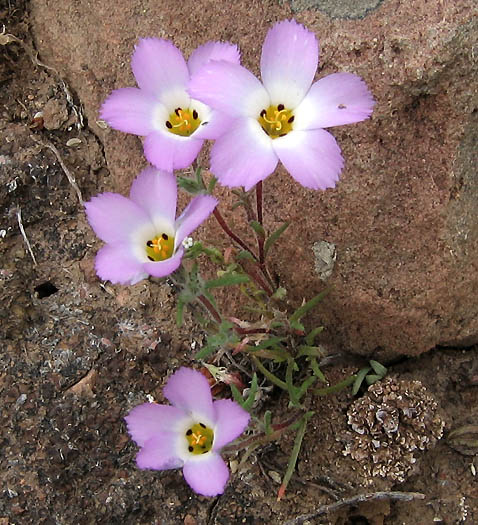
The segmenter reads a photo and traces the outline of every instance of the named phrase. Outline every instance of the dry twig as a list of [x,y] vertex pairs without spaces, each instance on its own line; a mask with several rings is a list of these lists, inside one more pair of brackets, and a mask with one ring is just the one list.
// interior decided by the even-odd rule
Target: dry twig
[[44,143],[36,139],[34,139],[38,144],[51,150],[55,155],[58,161],[70,184],[76,193],[81,207],[83,205],[83,201],[81,191],[79,188],[73,175],[64,163],[62,158],[59,152],[55,146],[49,142]]
[[307,514],[301,515],[284,523],[284,525],[301,525],[306,521],[338,510],[345,507],[362,503],[374,500],[384,500],[388,499],[406,501],[410,501],[414,499],[424,499],[425,495],[421,493],[392,491],[388,492],[383,491],[373,493],[361,494],[350,498],[344,499],[332,504],[323,506],[318,509],[314,512]]
[[21,213],[21,209],[18,209],[16,214],[19,228],[22,236],[27,247],[29,253],[33,261],[35,266],[37,266],[37,262],[33,252],[32,249],[31,245],[26,235],[26,234],[22,221]]

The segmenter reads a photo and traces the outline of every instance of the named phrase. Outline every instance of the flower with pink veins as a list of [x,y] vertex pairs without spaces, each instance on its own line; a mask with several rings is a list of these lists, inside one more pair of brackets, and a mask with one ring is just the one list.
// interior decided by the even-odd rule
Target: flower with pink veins
[[213,401],[209,384],[206,378],[198,371],[182,367],[168,380],[163,392],[173,406],[153,403],[145,403],[134,408],[126,417],[128,431],[134,441],[141,448],[136,459],[138,468],[160,470],[182,468],[185,480],[195,492],[210,497],[222,494],[229,477],[229,471],[219,452],[224,446],[238,437],[248,425],[250,415],[234,401],[225,399]]
[[175,271],[179,266],[184,253],[182,241],[208,217],[217,205],[217,200],[209,195],[199,195],[192,200],[180,216],[176,219],[177,186],[175,176],[171,173],[162,172],[152,167],[148,167],[140,173],[131,186],[129,198],[115,193],[104,193],[92,198],[85,206],[88,221],[98,237],[107,244],[98,251],[95,266],[98,277],[113,283],[134,284],[150,275],[157,277],[164,277]]
[[123,88],[113,91],[103,104],[99,115],[113,128],[128,133],[144,136],[144,152],[148,161],[159,169],[170,172],[189,166],[197,156],[205,139],[214,139],[221,134],[227,122],[220,113],[211,109],[204,104],[190,97],[187,91],[190,75],[195,73],[211,59],[225,61],[232,64],[239,64],[239,52],[236,45],[219,42],[209,42],[197,48],[191,55],[187,63],[179,49],[167,40],[155,38],[146,38],[139,41],[132,57],[131,66],[139,88]]
[[227,131],[216,140],[211,152],[211,171],[224,186],[244,186],[247,191],[275,170],[279,160],[296,180],[305,187],[319,189],[334,187],[344,164],[340,149],[333,136],[322,128],[362,121],[371,115],[375,101],[361,77],[348,73],[335,73],[312,83],[317,69],[319,54],[319,44],[314,34],[292,19],[276,23],[269,31],[262,48],[261,65],[262,83],[249,71],[238,64],[213,60],[192,76],[189,89],[191,96],[232,117]]

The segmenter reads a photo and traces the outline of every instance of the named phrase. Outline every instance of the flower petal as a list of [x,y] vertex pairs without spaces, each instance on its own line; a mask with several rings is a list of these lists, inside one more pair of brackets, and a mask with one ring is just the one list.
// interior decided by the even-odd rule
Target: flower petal
[[211,41],[200,46],[193,51],[188,60],[188,68],[191,76],[196,73],[210,60],[223,60],[231,63],[240,64],[240,53],[237,46],[226,42]]
[[244,186],[247,191],[253,187],[257,182],[264,179],[273,172],[277,164],[278,160],[272,146],[272,140],[264,133],[256,119],[244,118],[235,120],[229,131],[217,139],[211,150],[211,171],[218,179],[221,184],[230,187]]
[[317,68],[319,55],[319,46],[315,35],[304,27],[293,20],[285,20],[274,25],[268,32],[263,45],[261,59],[261,74],[264,85],[269,93],[272,105],[283,104],[290,109],[297,107],[306,94],[311,85]]
[[202,416],[208,420],[203,422],[211,426],[214,422],[214,412],[210,387],[206,378],[199,372],[193,369],[182,367],[172,375],[163,389],[164,396],[176,407],[198,416]]
[[181,246],[172,257],[162,261],[152,262],[147,262],[143,263],[143,270],[149,274],[155,277],[159,278],[164,277],[171,274],[180,266],[182,258],[184,253],[184,250]]
[[107,244],[98,251],[95,262],[95,267],[97,275],[103,280],[109,280],[114,284],[133,285],[147,277],[148,275],[144,270],[140,261],[135,258],[131,251],[131,246],[127,244]]
[[86,214],[88,221],[98,237],[105,242],[112,243],[126,241],[131,233],[150,222],[147,214],[135,203],[122,195],[114,193],[106,192],[92,198],[89,202],[85,203]]
[[304,99],[295,111],[294,129],[315,129],[353,123],[367,119],[371,115],[375,102],[372,95],[364,81],[356,75],[348,73],[336,73],[327,76],[314,83]]
[[323,129],[318,130],[294,131],[285,136],[274,140],[273,147],[279,158],[291,175],[304,187],[315,189],[334,188],[344,164],[340,149],[332,135]]
[[185,89],[189,78],[188,68],[180,50],[167,40],[155,38],[145,38],[139,40],[132,58],[131,65],[136,80],[140,88],[159,99],[169,92],[175,89],[181,88]]
[[204,221],[208,218],[218,203],[218,200],[209,195],[200,195],[191,200],[190,202],[176,222],[175,246],[177,247],[181,245],[182,241]]
[[130,199],[147,212],[150,218],[153,223],[164,220],[172,224],[174,223],[176,214],[177,192],[177,186],[176,177],[171,173],[163,172],[151,166],[142,171],[133,182],[130,191]]
[[141,469],[146,469],[163,470],[179,468],[183,465],[183,460],[177,456],[176,451],[178,438],[178,434],[174,432],[165,432],[163,431],[146,441],[138,453],[136,457],[137,466]]
[[128,133],[145,136],[153,130],[153,117],[155,113],[155,107],[159,104],[152,96],[137,88],[122,88],[112,92],[102,105],[100,112],[100,117],[108,123],[113,128]]
[[269,107],[269,96],[260,82],[252,73],[242,66],[224,61],[210,61],[196,74],[192,76],[188,91],[191,97],[199,100],[213,108],[234,117],[249,116],[257,118],[262,109]]
[[197,493],[205,496],[212,497],[223,493],[226,484],[229,478],[229,470],[223,459],[216,453],[211,453],[197,459],[188,461],[184,464],[183,473],[184,477],[189,486]]
[[199,127],[194,133],[193,135],[195,139],[204,139],[215,140],[224,134],[229,128],[231,117],[223,113],[216,110],[210,110],[206,121],[203,121]]
[[213,402],[216,419],[216,425],[214,431],[214,437],[213,450],[218,451],[224,446],[238,437],[244,431],[248,424],[250,417],[249,413],[242,408],[238,403],[228,399],[224,399]]
[[138,446],[142,446],[150,439],[161,432],[172,432],[181,427],[187,417],[183,411],[175,407],[167,405],[162,405],[155,403],[144,403],[133,408],[125,418],[127,425],[127,429],[132,438]]
[[159,169],[167,172],[171,172],[176,169],[182,169],[188,167],[194,160],[197,156],[203,144],[203,140],[192,137],[184,137],[173,134],[166,131],[159,130],[149,134],[145,139],[144,144],[144,153],[148,161]]

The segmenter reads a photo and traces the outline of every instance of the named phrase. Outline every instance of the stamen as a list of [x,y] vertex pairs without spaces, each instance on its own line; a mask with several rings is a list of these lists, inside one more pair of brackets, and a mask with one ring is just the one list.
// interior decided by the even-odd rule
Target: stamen
[[293,127],[292,124],[294,121],[294,116],[291,109],[286,109],[283,103],[276,106],[270,106],[266,109],[262,109],[258,118],[258,121],[264,131],[270,138],[274,139],[283,136],[291,131]]
[[152,260],[156,262],[164,260],[171,257],[174,252],[174,237],[169,236],[164,232],[154,238],[147,241],[146,244],[146,254],[150,260]]
[[184,109],[178,106],[169,116],[169,120],[167,120],[165,124],[168,130],[177,135],[188,137],[196,130],[201,123],[197,110],[189,109],[190,108]]
[[212,449],[214,438],[214,434],[213,430],[202,423],[194,423],[186,432],[186,439],[188,443],[188,448],[189,452],[196,455],[199,454],[203,454],[208,452]]

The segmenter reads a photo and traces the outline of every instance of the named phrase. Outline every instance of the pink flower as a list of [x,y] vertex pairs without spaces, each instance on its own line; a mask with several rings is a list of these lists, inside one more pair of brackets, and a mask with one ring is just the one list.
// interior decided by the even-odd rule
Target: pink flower
[[96,235],[107,244],[100,249],[96,257],[96,272],[101,279],[109,280],[114,283],[134,284],[150,275],[157,277],[163,277],[172,273],[179,267],[184,251],[182,241],[210,215],[217,204],[217,199],[207,195],[196,196],[188,205],[179,218],[175,219],[176,214],[177,188],[175,176],[149,167],[142,171],[132,184],[129,198],[115,193],[104,193],[92,198],[85,206],[88,220]]
[[213,139],[222,133],[223,127],[227,123],[222,116],[197,100],[191,99],[186,90],[189,82],[190,75],[195,73],[211,59],[222,60],[235,64],[239,64],[239,52],[236,45],[218,42],[210,42],[197,48],[191,55],[187,63],[179,50],[170,41],[154,38],[140,39],[132,58],[131,66],[139,88],[124,88],[113,91],[103,104],[100,115],[110,126],[121,131],[146,137],[144,143],[144,153],[149,162],[162,170],[169,172],[189,166],[197,156],[205,139]]
[[213,401],[208,381],[200,372],[183,367],[171,376],[164,389],[164,395],[174,406],[146,403],[135,407],[125,419],[131,437],[141,449],[136,458],[138,468],[160,470],[183,468],[183,474],[186,481],[194,491],[205,496],[215,496],[222,493],[229,478],[229,470],[218,452],[227,444],[238,437],[249,423],[249,414],[235,402],[231,400],[223,400]]
[[269,30],[262,49],[261,64],[262,83],[246,69],[238,64],[215,60],[207,63],[191,80],[189,90],[191,96],[230,116],[229,128],[214,144],[211,154],[211,170],[221,184],[232,187],[243,186],[248,190],[275,170],[279,160],[296,180],[305,187],[323,189],[335,186],[343,166],[341,151],[333,136],[322,128],[362,121],[371,115],[374,101],[364,81],[358,76],[348,73],[336,73],[323,78],[312,84],[318,64],[319,48],[315,35],[293,20],[278,22]]

